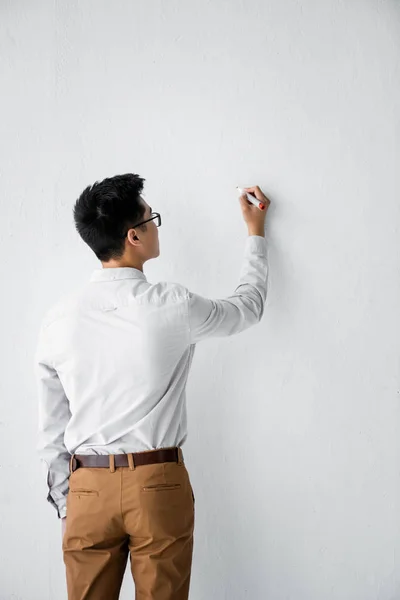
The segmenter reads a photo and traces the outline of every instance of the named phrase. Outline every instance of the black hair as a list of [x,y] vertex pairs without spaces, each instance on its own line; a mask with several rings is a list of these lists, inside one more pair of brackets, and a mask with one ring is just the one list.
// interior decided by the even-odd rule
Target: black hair
[[[140,197],[145,179],[136,174],[129,173],[112,177],[87,186],[76,201],[73,211],[75,226],[82,239],[93,251],[99,260],[106,262],[113,258],[119,258],[123,255],[125,247],[125,235],[129,228],[142,220],[146,209]],[[143,224],[140,229],[146,230],[147,225]]]

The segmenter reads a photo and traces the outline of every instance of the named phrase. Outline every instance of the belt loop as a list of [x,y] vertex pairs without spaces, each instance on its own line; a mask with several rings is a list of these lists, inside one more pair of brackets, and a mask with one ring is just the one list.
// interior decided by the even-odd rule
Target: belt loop
[[74,463],[76,464],[76,459],[74,462],[74,460],[75,454],[72,454],[70,458],[69,464],[69,468],[70,474],[74,471],[73,467]]
[[181,447],[178,447],[177,456],[178,454],[178,459],[177,461],[179,465],[183,464],[184,460],[183,459],[183,453]]
[[127,454],[128,460],[129,468],[131,471],[135,470],[136,466],[135,468],[133,453],[129,453]]
[[115,458],[114,454],[110,454],[109,457],[110,472],[111,471],[113,474],[115,471]]

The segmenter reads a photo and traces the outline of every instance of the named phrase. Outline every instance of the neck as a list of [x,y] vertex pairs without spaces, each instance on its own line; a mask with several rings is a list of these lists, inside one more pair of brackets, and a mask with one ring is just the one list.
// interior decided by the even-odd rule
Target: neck
[[128,267],[137,269],[143,272],[143,263],[137,262],[138,261],[120,260],[109,260],[111,261],[103,262],[101,261],[103,268],[113,268]]

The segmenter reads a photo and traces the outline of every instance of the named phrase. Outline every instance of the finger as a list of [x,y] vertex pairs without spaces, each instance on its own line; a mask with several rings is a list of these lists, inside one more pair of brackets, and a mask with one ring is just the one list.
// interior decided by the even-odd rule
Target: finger
[[258,200],[265,204],[266,204],[267,200],[265,195],[261,190],[259,186],[252,186],[254,187],[246,188],[242,188],[246,191],[253,194],[252,195]]

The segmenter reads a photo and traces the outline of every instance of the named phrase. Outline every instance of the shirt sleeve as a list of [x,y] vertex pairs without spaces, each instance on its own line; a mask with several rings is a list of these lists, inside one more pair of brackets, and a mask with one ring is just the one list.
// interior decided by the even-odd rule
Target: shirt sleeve
[[66,499],[69,489],[69,463],[71,456],[64,444],[64,432],[71,417],[69,403],[56,370],[52,364],[49,343],[46,337],[46,330],[42,325],[40,332],[35,354],[34,369],[38,395],[38,418],[37,449],[48,487],[48,494],[47,499],[56,510],[59,518],[66,517]]
[[190,343],[196,343],[208,337],[221,337],[233,335],[241,332],[260,321],[264,312],[264,307],[267,295],[268,279],[268,258],[267,245],[265,237],[256,235],[249,235],[246,239],[243,262],[240,273],[239,284],[232,295],[222,299],[209,299],[188,291],[188,311],[190,335]]

